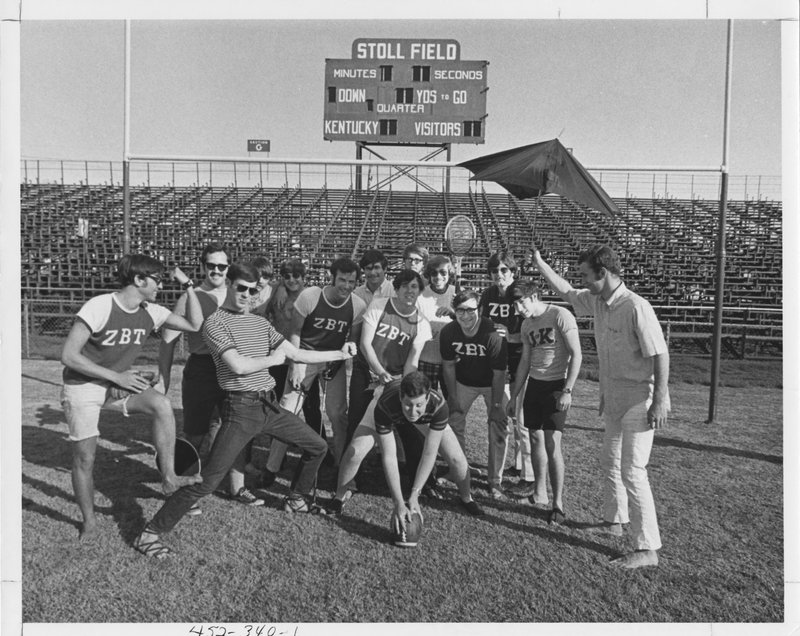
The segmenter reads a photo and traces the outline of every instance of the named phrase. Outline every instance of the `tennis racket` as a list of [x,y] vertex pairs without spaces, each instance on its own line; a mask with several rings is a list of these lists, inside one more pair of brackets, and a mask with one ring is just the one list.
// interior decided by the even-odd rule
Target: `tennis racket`
[[476,234],[476,230],[472,221],[466,215],[460,214],[454,216],[449,220],[445,229],[445,239],[446,245],[454,260],[456,275],[456,287],[460,290],[460,281],[462,273],[462,261],[464,256],[468,254],[475,244]]

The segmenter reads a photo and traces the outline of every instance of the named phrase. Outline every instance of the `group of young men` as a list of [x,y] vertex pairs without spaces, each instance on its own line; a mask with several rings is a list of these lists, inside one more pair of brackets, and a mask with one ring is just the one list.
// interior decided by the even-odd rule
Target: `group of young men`
[[[553,490],[548,522],[564,523],[564,468],[561,439],[582,360],[576,320],[568,309],[543,302],[540,288],[527,279],[515,279],[518,264],[510,254],[498,251],[486,264],[493,283],[482,294],[457,287],[451,262],[414,243],[403,252],[404,268],[388,281],[388,261],[379,250],[367,250],[358,262],[343,257],[331,263],[329,285],[305,287],[305,267],[298,259],[282,262],[278,284],[270,284],[267,262],[232,263],[225,245],[210,243],[199,257],[205,275],[198,287],[177,267],[169,275],[186,289],[172,312],[154,303],[164,275],[162,263],[145,255],[126,255],[118,265],[121,290],[89,300],[79,312],[63,349],[64,376],[63,403],[73,444],[73,484],[83,519],[81,539],[96,534],[92,475],[100,409],[151,415],[166,501],[133,542],[136,551],[161,559],[171,551],[161,540],[186,514],[201,514],[200,499],[215,491],[227,476],[231,500],[254,507],[265,502],[244,485],[252,440],[262,434],[273,438],[258,485],[271,488],[291,445],[302,452],[283,510],[339,516],[356,488],[360,465],[377,444],[399,531],[420,509],[419,497],[443,498],[435,468],[437,455],[448,465],[444,479],[456,483],[461,509],[476,517],[485,513],[472,496],[471,477],[478,472],[467,460],[466,427],[471,405],[481,396],[487,409],[487,493],[492,500],[530,497],[533,504],[548,506],[547,477]],[[656,564],[660,537],[646,470],[654,429],[664,425],[669,410],[667,349],[652,307],[622,284],[619,261],[611,248],[599,245],[579,254],[578,265],[584,289],[576,290],[534,251],[534,264],[549,286],[580,314],[594,315],[600,371],[600,410],[605,422],[603,522],[594,529],[621,536],[630,511],[635,550],[613,562],[627,568]],[[175,343],[181,331],[187,332],[188,357],[181,384],[185,438],[198,448],[213,435],[202,473],[191,478],[174,474],[175,418],[167,396]],[[130,369],[150,333],[160,329],[159,382],[155,385]],[[316,504],[317,474],[325,458],[338,470],[335,496],[322,507]],[[517,484],[504,491],[503,478],[509,445],[512,441]],[[318,395],[321,387],[333,440],[325,441]],[[409,491],[402,486],[397,438],[401,443]],[[212,423],[217,417],[222,421],[214,437]]]

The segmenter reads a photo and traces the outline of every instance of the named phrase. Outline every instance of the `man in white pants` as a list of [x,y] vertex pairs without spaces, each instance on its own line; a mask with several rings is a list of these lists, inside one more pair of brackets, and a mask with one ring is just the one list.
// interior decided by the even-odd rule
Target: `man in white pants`
[[600,410],[605,426],[602,462],[604,477],[604,511],[602,529],[621,536],[623,524],[628,522],[628,502],[635,550],[610,562],[625,569],[657,565],[661,542],[655,507],[646,469],[656,429],[666,424],[670,403],[668,389],[669,355],[660,325],[650,303],[629,290],[622,281],[619,259],[610,247],[597,245],[579,253],[578,267],[584,289],[576,290],[544,262],[538,250],[533,254],[536,267],[551,287],[581,315],[593,315],[599,364],[600,390]]

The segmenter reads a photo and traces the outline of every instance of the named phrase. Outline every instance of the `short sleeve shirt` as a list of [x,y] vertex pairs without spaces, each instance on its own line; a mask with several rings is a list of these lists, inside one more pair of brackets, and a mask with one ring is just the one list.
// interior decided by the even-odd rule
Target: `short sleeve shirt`
[[379,288],[374,292],[370,291],[365,284],[358,287],[352,293],[362,299],[367,307],[370,305],[372,301],[379,298],[387,298],[396,296],[396,292],[391,281],[385,279]]
[[383,435],[391,433],[395,427],[403,426],[426,425],[432,430],[444,430],[448,423],[449,413],[448,407],[445,399],[440,392],[431,389],[425,412],[416,422],[410,422],[403,413],[400,397],[400,380],[388,383],[378,400],[374,412],[374,420],[377,433]]
[[491,320],[482,317],[477,331],[471,338],[465,335],[458,322],[454,321],[445,326],[440,333],[440,351],[444,361],[455,361],[456,379],[459,383],[467,386],[484,388],[492,386],[495,370],[505,370],[507,363],[507,344],[504,338],[497,333]]
[[482,311],[482,316],[488,318],[495,324],[503,324],[508,330],[507,340],[511,343],[517,343],[521,342],[519,334],[523,317],[517,313],[514,303],[514,299],[511,295],[509,287],[502,293],[496,285],[492,285],[482,293],[479,305]]
[[303,290],[297,298],[294,305],[294,309],[299,315],[304,316],[304,320],[300,336],[300,348],[318,351],[329,351],[341,349],[344,345],[352,327],[361,323],[366,306],[362,299],[352,294],[344,302],[337,306],[330,303],[326,298],[322,288],[316,287],[311,287]]
[[562,379],[566,377],[571,356],[564,335],[573,330],[577,331],[577,323],[571,312],[563,307],[548,304],[541,316],[527,318],[522,322],[521,335],[523,342],[529,344],[531,348],[530,365],[528,373],[529,377],[539,380],[547,381]]
[[234,348],[242,356],[257,358],[271,355],[284,341],[284,337],[272,327],[270,323],[261,316],[248,313],[235,313],[221,307],[204,322],[203,334],[215,363],[218,382],[221,388],[227,391],[251,391],[272,390],[276,384],[267,368],[245,375],[236,375],[222,358],[222,354]]
[[[431,339],[432,335],[430,325],[427,320],[421,317],[416,307],[408,314],[402,314],[395,306],[393,299],[375,299],[364,314],[364,323],[374,328],[374,335],[371,343],[377,357],[388,373],[395,375],[402,374],[406,362],[414,344],[421,348],[425,342]],[[363,353],[359,350],[359,358],[362,363],[367,364]]]
[[442,328],[453,320],[447,315],[437,317],[436,313],[439,308],[450,308],[456,292],[454,285],[448,285],[443,293],[437,293],[427,286],[417,299],[417,306],[422,316],[430,322],[433,338],[426,343],[420,356],[420,360],[441,365],[442,360],[439,349],[439,336]]
[[661,327],[653,309],[648,301],[629,290],[622,282],[607,301],[598,295],[594,296],[587,290],[570,290],[563,298],[571,303],[578,315],[593,315],[599,365],[600,392],[606,397],[606,407],[617,405],[622,409],[651,396],[654,382],[654,367],[653,356],[662,354],[668,351]]
[[[89,360],[105,368],[118,372],[127,371],[132,366],[151,332],[160,328],[171,314],[167,308],[153,303],[143,303],[133,310],[126,309],[118,302],[116,293],[108,293],[93,298],[86,302],[76,314],[76,319],[86,324],[92,334],[81,351]],[[84,375],[66,366],[63,372],[63,379],[66,384],[80,384],[88,382],[99,384],[108,384],[104,381]]]

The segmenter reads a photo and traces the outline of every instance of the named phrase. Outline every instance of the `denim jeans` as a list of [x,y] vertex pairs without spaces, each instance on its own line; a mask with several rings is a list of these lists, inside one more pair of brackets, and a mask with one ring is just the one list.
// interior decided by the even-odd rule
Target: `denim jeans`
[[181,488],[169,497],[147,526],[147,530],[160,534],[171,530],[198,500],[214,492],[233,465],[237,457],[246,444],[258,434],[267,433],[275,438],[300,447],[304,451],[301,460],[301,469],[292,489],[299,494],[308,495],[313,487],[317,472],[327,450],[326,442],[299,418],[269,399],[259,398],[254,392],[240,393],[228,393],[223,406],[222,425],[213,445],[208,462],[202,469],[203,482]]

